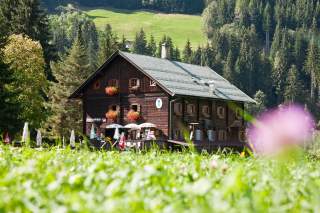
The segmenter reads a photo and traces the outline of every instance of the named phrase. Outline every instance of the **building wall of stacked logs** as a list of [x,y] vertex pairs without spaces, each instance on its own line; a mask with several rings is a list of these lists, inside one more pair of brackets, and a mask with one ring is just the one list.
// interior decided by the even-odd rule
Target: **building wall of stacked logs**
[[[227,101],[207,99],[192,97],[182,97],[176,96],[172,98],[161,88],[154,82],[135,67],[124,59],[119,56],[114,60],[99,74],[93,82],[84,93],[83,99],[84,113],[84,131],[88,136],[93,122],[97,126],[98,133],[103,132],[106,125],[113,123],[125,125],[129,123],[139,123],[150,122],[156,124],[158,128],[157,138],[162,139],[171,139],[179,141],[184,141],[185,131],[190,131],[189,123],[200,123],[194,127],[202,130],[202,143],[209,143],[207,134],[208,130],[213,130],[216,142],[224,143],[236,143],[244,141],[244,127],[245,123],[237,111],[229,109]],[[156,108],[155,103],[158,98],[162,98],[163,104],[161,109]],[[170,100],[177,99],[172,104],[172,116],[170,125]],[[243,103],[236,103],[240,108],[244,107]]]

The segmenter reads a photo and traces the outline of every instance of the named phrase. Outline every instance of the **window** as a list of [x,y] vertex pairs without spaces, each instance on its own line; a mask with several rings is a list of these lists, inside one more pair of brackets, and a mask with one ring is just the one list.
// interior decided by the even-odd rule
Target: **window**
[[210,117],[210,110],[208,105],[204,105],[203,107],[202,105],[202,114],[206,117]]
[[120,109],[121,108],[117,105],[111,105],[109,108],[109,110],[115,111],[119,111]]
[[108,81],[108,86],[114,87],[118,87],[119,86],[118,81],[117,79],[112,79]]
[[150,80],[150,85],[151,87],[155,87],[156,86],[156,82],[152,80]]
[[220,106],[220,107],[217,108],[217,114],[219,119],[224,119],[225,117],[225,108]]
[[132,104],[130,107],[130,109],[136,112],[140,112],[141,110],[141,106],[138,104]]
[[193,104],[187,104],[187,113],[192,116],[193,115],[195,115],[195,105]]
[[240,142],[245,142],[246,138],[246,136],[245,131],[239,131],[239,137],[238,135],[239,139]]
[[129,88],[138,88],[140,85],[140,80],[136,78],[133,78],[129,80]]
[[174,139],[180,139],[181,138],[181,134],[180,130],[176,129],[174,132]]
[[175,103],[174,106],[174,113],[177,115],[182,115],[182,104],[180,103]]
[[101,84],[100,80],[97,80],[95,81],[93,86],[94,90],[96,90],[100,89],[101,85]]
[[219,130],[218,133],[218,140],[221,141],[226,141],[227,139],[227,132],[224,130]]
[[241,120],[243,115],[243,112],[241,108],[237,108],[236,111],[236,115],[235,115],[237,120]]

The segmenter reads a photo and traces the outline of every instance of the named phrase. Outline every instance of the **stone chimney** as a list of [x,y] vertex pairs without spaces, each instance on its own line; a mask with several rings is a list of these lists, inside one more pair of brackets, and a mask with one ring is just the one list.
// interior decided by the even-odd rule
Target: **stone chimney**
[[161,54],[161,58],[164,59],[169,59],[170,58],[170,54],[168,46],[166,43],[163,43],[162,45]]

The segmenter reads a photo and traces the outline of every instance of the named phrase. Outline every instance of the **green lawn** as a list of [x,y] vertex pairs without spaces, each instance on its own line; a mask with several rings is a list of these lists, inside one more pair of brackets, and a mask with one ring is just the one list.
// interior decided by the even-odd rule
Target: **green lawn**
[[[157,151],[151,151],[147,153],[116,152],[98,152],[62,150],[47,150],[39,151],[27,148],[15,149],[5,146],[0,146],[0,212],[165,212],[317,212],[320,208],[320,164],[319,160],[310,160],[305,156],[298,160],[279,162],[274,160],[249,158],[241,158],[237,155],[211,155],[191,153],[165,153]],[[216,165],[211,164],[214,158]]]
[[206,39],[203,33],[202,27],[203,25],[201,16],[176,14],[166,14],[154,12],[142,11],[132,11],[109,9],[96,9],[92,10],[86,10],[88,15],[93,18],[98,28],[102,28],[108,23],[112,25],[113,29],[117,32],[119,37],[125,35],[128,39],[133,40],[136,32],[143,28],[149,37],[152,33],[158,41],[165,34],[171,36],[174,42],[179,48],[183,48],[188,38],[190,39],[194,47],[201,45],[206,44]]

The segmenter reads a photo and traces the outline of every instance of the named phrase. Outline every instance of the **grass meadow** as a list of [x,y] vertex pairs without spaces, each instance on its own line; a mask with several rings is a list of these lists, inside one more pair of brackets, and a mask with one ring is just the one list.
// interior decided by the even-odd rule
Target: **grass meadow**
[[270,159],[251,157],[242,157],[238,154],[229,154],[221,152],[216,154],[196,153],[191,151],[175,152],[166,152],[154,149],[147,152],[121,152],[115,151],[105,152],[84,150],[56,149],[47,149],[13,148],[9,146],[0,146],[0,212],[167,212],[317,212],[320,208],[320,163],[319,159],[309,154],[300,154],[288,161],[278,161]]
[[183,48],[188,38],[189,38],[194,48],[200,45],[206,44],[206,39],[202,29],[202,16],[177,14],[167,14],[149,11],[130,11],[114,9],[85,9],[85,11],[94,21],[98,28],[102,29],[106,24],[110,24],[117,33],[120,38],[124,34],[129,40],[133,40],[136,32],[143,28],[147,34],[148,40],[152,33],[155,38],[158,42],[165,34],[171,36],[175,44],[181,49]]

